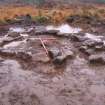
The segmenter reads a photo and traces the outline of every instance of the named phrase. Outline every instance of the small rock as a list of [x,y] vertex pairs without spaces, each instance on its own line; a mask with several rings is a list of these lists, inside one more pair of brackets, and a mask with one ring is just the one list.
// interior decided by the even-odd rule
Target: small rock
[[101,41],[97,41],[91,40],[90,39],[85,41],[84,40],[83,45],[90,47],[94,47],[98,45],[103,45],[105,44]]
[[11,57],[15,56],[15,52],[11,50],[7,49],[4,49],[0,48],[0,55],[6,57]]
[[80,46],[79,50],[82,52],[84,52],[89,48],[86,46]]
[[47,30],[46,33],[47,34],[58,35],[56,34],[60,31],[58,30]]
[[94,55],[90,55],[89,58],[89,62],[93,64],[97,63],[101,64],[105,64],[105,54],[96,54]]
[[105,46],[100,45],[102,46],[98,45],[96,47],[95,45],[95,50],[98,51],[105,51]]
[[32,58],[33,57],[29,54],[25,52],[20,51],[16,51],[8,49],[2,49],[1,47],[0,51],[0,55],[4,57],[12,57],[21,59],[25,61],[30,61]]
[[8,33],[8,36],[11,37],[15,38],[20,36],[20,34],[16,32],[11,32],[13,33]]
[[72,35],[71,38],[71,40],[79,42],[85,41],[87,39],[85,37],[78,35]]
[[62,54],[61,53],[59,49],[55,47],[56,48],[51,48],[48,52],[49,57],[52,59],[53,59],[58,56]]
[[64,33],[57,32],[59,33],[55,34],[56,36],[63,37],[71,37],[72,34]]
[[64,63],[66,59],[66,56],[64,55],[60,56],[57,56],[54,60],[53,58],[53,63],[56,65],[60,65]]
[[16,58],[19,58],[25,61],[30,61],[32,58],[33,57],[29,54],[25,52],[17,52],[16,54]]
[[0,42],[0,46],[2,46],[9,43],[13,41],[22,40],[22,38],[24,37],[20,36],[15,38],[10,37],[6,37],[1,39]]
[[84,52],[88,55],[90,55],[94,53],[94,49],[90,48],[91,49],[88,49]]
[[74,55],[75,54],[71,51],[66,51],[65,53],[61,55],[56,57],[56,58],[53,59],[53,63],[56,65],[60,65],[64,63],[65,63],[66,60],[72,58]]
[[71,50],[67,49],[65,49],[64,56],[65,54],[66,58],[71,58],[75,55],[74,54]]

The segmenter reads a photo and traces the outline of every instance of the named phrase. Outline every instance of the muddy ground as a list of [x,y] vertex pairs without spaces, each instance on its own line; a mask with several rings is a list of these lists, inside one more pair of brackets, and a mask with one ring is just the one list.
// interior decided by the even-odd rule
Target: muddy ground
[[0,37],[0,105],[105,105],[105,52],[104,54],[105,48],[105,37],[104,35],[89,33],[82,29],[69,27],[69,24],[63,24],[62,27],[48,26],[35,26],[37,25],[23,27],[21,26],[9,26],[8,30],[5,30]]

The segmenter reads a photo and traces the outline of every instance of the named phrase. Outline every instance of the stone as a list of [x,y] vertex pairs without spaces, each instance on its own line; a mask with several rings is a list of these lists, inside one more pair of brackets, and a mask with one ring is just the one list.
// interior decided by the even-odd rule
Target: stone
[[98,51],[105,51],[105,46],[100,45],[96,45],[98,46],[95,46],[95,50]]
[[29,61],[29,63],[32,58],[32,56],[24,51],[18,51],[20,52],[16,52],[16,58],[17,58],[21,59],[25,61]]
[[7,36],[15,38],[20,36],[20,34],[16,32],[12,32],[7,34],[9,35]]
[[72,58],[73,58],[74,54],[72,51],[66,51],[65,53],[59,56],[57,56],[57,57],[53,59],[53,63],[56,65],[60,65],[64,63],[65,63],[66,60]]
[[12,57],[20,59],[26,61],[30,61],[32,58],[32,56],[26,52],[24,51],[17,51],[9,49],[6,49],[0,48],[0,55],[4,57]]
[[101,41],[97,41],[88,39],[89,40],[84,41],[83,44],[84,45],[90,47],[95,47],[97,45],[103,45],[105,44]]
[[92,49],[87,49],[85,52],[85,54],[90,55],[94,53],[94,49],[90,48]]
[[40,30],[42,29],[35,31],[35,34],[38,35],[48,34],[49,36],[49,34],[54,35],[58,35],[56,34],[60,31],[54,30]]
[[57,56],[57,57],[53,59],[53,64],[58,65],[60,65],[64,63],[66,59],[66,56],[64,55],[60,56]]
[[90,55],[89,58],[89,62],[93,64],[97,63],[100,64],[105,64],[105,54],[92,54],[94,55]]
[[74,57],[74,53],[70,50],[68,49],[63,50],[65,51],[64,54],[66,58],[73,58]]
[[90,55],[94,53],[94,48],[88,48],[88,46],[80,46],[79,50],[83,53],[86,53],[84,54]]
[[2,46],[9,43],[13,41],[22,40],[24,38],[21,36],[19,36],[15,38],[9,37],[2,38],[0,41],[0,46]]
[[59,31],[60,30],[47,30],[46,33],[47,34],[57,35]]
[[61,55],[61,53],[59,49],[55,47],[53,48],[51,48],[48,52],[49,57],[52,59],[54,59],[56,57]]
[[6,57],[11,57],[15,56],[15,52],[12,50],[0,48],[0,55]]
[[85,37],[78,35],[72,35],[71,38],[71,40],[79,42],[85,41],[87,39]]
[[59,33],[55,34],[56,36],[63,37],[71,37],[72,34],[64,33],[57,32]]
[[86,46],[80,46],[79,50],[82,52],[84,52],[89,48]]

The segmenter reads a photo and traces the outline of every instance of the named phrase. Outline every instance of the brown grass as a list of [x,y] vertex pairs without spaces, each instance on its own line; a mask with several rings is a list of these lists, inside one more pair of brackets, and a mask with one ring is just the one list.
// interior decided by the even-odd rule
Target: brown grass
[[[105,6],[89,6],[91,7],[87,6],[88,7],[83,6],[77,6],[79,7],[74,7],[70,8],[72,7],[67,8],[69,7],[51,8],[50,9],[46,8],[40,9],[41,13],[41,15],[46,16],[51,18],[51,21],[57,23],[55,22],[60,22],[64,21],[65,18],[71,15],[79,14],[80,15],[93,15],[103,18],[105,18]],[[32,6],[1,6],[0,9],[0,20],[4,21],[6,19],[12,19],[17,15],[21,15],[30,14],[32,17],[40,15],[39,14],[39,9]]]

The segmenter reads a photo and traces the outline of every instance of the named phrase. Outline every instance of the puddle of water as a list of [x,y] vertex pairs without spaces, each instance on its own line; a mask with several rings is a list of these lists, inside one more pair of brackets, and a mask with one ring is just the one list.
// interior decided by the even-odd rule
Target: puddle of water
[[47,30],[59,30],[61,34],[62,33],[78,33],[83,30],[79,28],[74,28],[67,24],[63,24],[59,26],[55,26],[51,25],[46,27]]
[[85,37],[90,39],[93,40],[97,41],[101,41],[101,38],[104,36],[97,36],[93,34],[87,33],[85,33]]
[[15,32],[20,33],[25,32],[25,29],[20,27],[12,27],[9,29],[11,32]]

